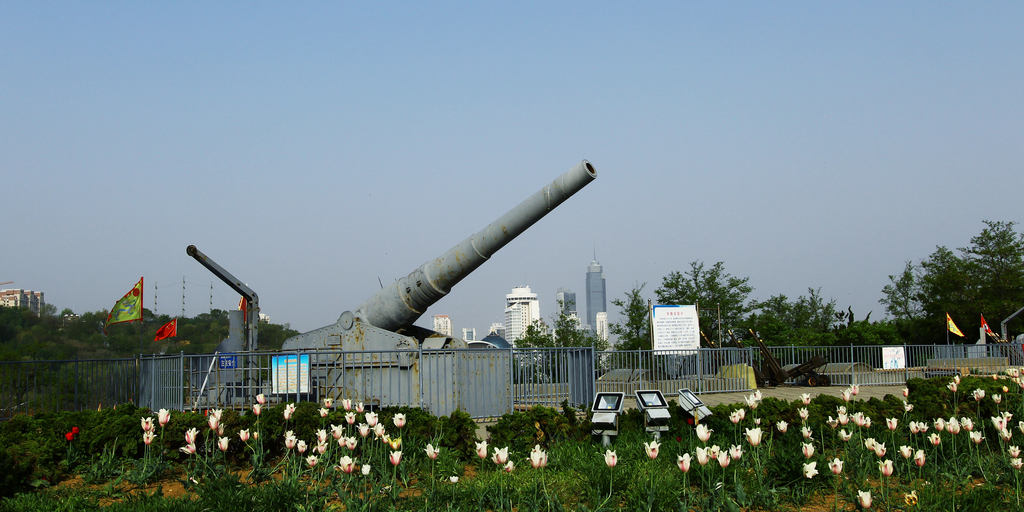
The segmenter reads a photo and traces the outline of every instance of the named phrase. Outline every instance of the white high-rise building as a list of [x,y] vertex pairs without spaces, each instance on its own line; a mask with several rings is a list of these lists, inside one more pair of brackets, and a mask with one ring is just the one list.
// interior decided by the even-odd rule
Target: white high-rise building
[[531,292],[529,286],[513,288],[512,293],[506,295],[505,322],[506,335],[504,339],[514,344],[525,332],[528,326],[537,320],[541,320],[539,301],[537,294]]
[[449,337],[452,336],[453,330],[452,322],[449,315],[435,315],[433,318],[433,325],[434,331]]
[[597,337],[604,341],[608,341],[609,331],[607,312],[598,312],[596,315],[596,333]]
[[476,341],[476,328],[462,328],[462,339],[465,341]]

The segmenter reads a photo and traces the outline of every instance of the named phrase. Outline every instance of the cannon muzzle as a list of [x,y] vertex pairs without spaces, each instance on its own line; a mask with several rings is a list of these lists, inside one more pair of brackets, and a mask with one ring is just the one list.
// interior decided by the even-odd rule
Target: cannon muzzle
[[346,312],[340,320],[343,328],[348,329],[356,317],[373,326],[392,331],[412,324],[430,307],[446,295],[452,287],[481,265],[492,255],[571,196],[596,178],[596,172],[590,163],[584,160],[514,208],[475,234],[467,238],[440,256],[425,263],[407,276],[385,287],[365,302],[352,313]]

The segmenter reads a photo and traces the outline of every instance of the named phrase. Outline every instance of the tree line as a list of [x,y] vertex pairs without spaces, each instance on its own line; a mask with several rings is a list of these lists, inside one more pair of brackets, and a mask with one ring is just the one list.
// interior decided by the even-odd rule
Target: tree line
[[[0,361],[21,360],[97,359],[131,357],[141,353],[184,353],[188,354],[211,353],[223,339],[228,338],[229,320],[228,311],[216,309],[188,318],[178,318],[177,336],[154,342],[156,331],[173,318],[167,315],[156,315],[144,308],[143,321],[110,325],[105,336],[102,329],[109,312],[99,311],[76,315],[68,308],[57,314],[49,303],[38,315],[23,307],[0,307]],[[285,339],[299,333],[286,324],[280,325],[261,321],[258,330],[258,345],[260,349],[273,350],[281,347]]]
[[[843,311],[834,300],[822,298],[819,288],[808,288],[808,294],[792,299],[780,293],[762,301],[749,299],[752,290],[748,277],[736,277],[727,272],[722,261],[709,266],[700,261],[691,262],[688,270],[671,272],[653,293],[658,305],[700,305],[700,325],[703,336],[712,342],[751,339],[753,330],[767,345],[793,345],[816,346],[849,345],[946,344],[946,313],[956,320],[967,338],[951,337],[950,341],[972,343],[977,340],[976,329],[983,314],[997,335],[999,322],[1024,307],[1024,234],[1014,231],[1015,222],[984,221],[985,227],[967,246],[953,250],[940,246],[929,256],[918,262],[907,261],[901,273],[891,275],[879,302],[884,306],[887,318],[872,321],[869,314],[858,320],[849,306]],[[610,330],[618,339],[615,347],[626,350],[651,348],[648,301],[644,294],[646,283],[639,283],[622,298],[611,300],[620,310],[621,321],[610,326]],[[1024,314],[1007,324],[1010,335],[1024,331]]]

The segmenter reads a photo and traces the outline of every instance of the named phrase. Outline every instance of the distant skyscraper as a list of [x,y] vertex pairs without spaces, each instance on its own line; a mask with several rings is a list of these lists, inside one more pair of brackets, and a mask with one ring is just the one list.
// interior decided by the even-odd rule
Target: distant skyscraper
[[529,286],[513,288],[512,293],[506,295],[505,322],[506,335],[505,339],[511,343],[517,341],[525,332],[528,326],[540,318],[539,300],[536,293],[532,293]]
[[576,299],[576,294],[565,288],[558,288],[556,294],[556,300],[562,309],[562,312],[567,316],[572,316],[577,314]]
[[449,315],[436,315],[433,317],[434,331],[447,336],[452,336],[453,328]]
[[463,335],[462,339],[465,341],[476,341],[476,328],[463,328],[462,331]]
[[602,267],[596,259],[596,254],[595,259],[589,266],[586,276],[586,282],[587,314],[586,318],[587,326],[592,332],[596,332],[597,318],[597,313],[607,311],[606,302],[606,286]]
[[607,312],[599,312],[596,316],[596,336],[604,341],[608,341],[609,328],[608,323]]

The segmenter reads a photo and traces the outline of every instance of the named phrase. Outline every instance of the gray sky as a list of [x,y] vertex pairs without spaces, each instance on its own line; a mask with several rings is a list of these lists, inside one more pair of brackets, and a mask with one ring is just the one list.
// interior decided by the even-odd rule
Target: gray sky
[[755,299],[782,293],[794,298],[813,286],[862,317],[882,318],[881,289],[907,260],[920,260],[940,245],[963,248],[983,227],[982,220],[1024,221],[1020,202],[1024,172],[1024,2],[695,3],[551,2],[350,3],[12,2],[0,3],[0,146],[4,215],[0,283],[45,292],[46,302],[81,313],[109,308],[144,275],[146,307],[171,315],[181,313],[183,277],[185,314],[191,317],[213,307],[234,308],[239,297],[184,253],[191,243],[255,289],[272,320],[305,331],[332,323],[378,290],[479,230],[585,157],[597,168],[599,178],[471,274],[417,323],[429,327],[432,314],[451,314],[456,330],[502,321],[503,298],[514,286],[529,285],[540,295],[543,317],[552,317],[556,287],[569,287],[584,309],[584,275],[595,250],[606,274],[609,300],[646,281],[648,298],[669,272],[687,270],[689,261],[724,262],[728,273],[749,277]]

